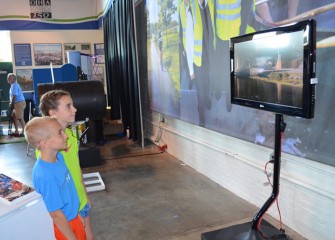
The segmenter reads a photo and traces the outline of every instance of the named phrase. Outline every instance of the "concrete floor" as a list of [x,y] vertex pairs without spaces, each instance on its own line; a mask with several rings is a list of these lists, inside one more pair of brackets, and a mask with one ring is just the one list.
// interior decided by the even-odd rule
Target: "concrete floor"
[[[207,232],[238,224],[252,221],[253,215],[258,211],[258,207],[252,205],[228,191],[201,174],[197,172],[166,152],[161,152],[153,143],[147,143],[144,149],[126,138],[114,135],[106,137],[107,141],[105,145],[100,147],[101,155],[104,161],[101,165],[83,169],[83,173],[99,172],[106,186],[106,190],[88,193],[92,203],[92,223],[96,240],[155,240],[159,239],[180,240],[192,240],[201,238],[201,233]],[[27,156],[27,143],[15,143],[11,144],[0,144],[0,167],[1,171],[31,185],[31,172],[35,160],[33,151]],[[293,239],[299,240],[304,238],[284,226],[287,234]],[[268,216],[264,218],[278,229],[279,222]]]

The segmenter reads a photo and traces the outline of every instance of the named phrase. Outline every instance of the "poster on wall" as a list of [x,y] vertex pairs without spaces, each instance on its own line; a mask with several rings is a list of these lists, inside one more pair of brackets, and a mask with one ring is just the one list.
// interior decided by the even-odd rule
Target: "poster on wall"
[[[335,135],[335,129],[332,124],[335,120],[335,111],[328,111],[335,108],[333,97],[335,86],[333,79],[335,72],[335,58],[329,57],[335,55],[335,10],[327,5],[335,3],[330,0],[311,1],[313,0],[298,1],[255,1],[254,5],[249,5],[249,1],[237,1],[233,3],[227,3],[223,1],[214,1],[214,15],[203,20],[201,15],[195,19],[195,13],[209,6],[208,1],[204,1],[204,5],[200,6],[198,1],[185,1],[171,0],[169,5],[153,0],[147,0],[146,3],[147,43],[148,92],[151,110],[240,139],[271,148],[274,146],[274,125],[275,114],[267,111],[253,109],[231,104],[230,71],[230,38],[240,35],[284,25],[304,20],[308,16],[316,20],[317,24],[317,51],[316,74],[320,80],[316,88],[316,99],[315,118],[311,120],[301,119],[285,116],[287,127],[282,143],[282,151],[290,154],[322,162],[335,166],[334,157],[335,149],[330,143]],[[262,58],[262,62],[249,62],[251,67],[257,69],[266,63],[276,66],[278,61],[290,63],[292,59],[301,59],[298,51],[292,51],[294,58],[283,59],[278,57],[278,52],[268,59]],[[236,14],[240,16],[239,22],[240,26],[236,26],[236,22],[226,19],[228,13],[221,9],[231,9]],[[200,35],[201,26],[208,34]],[[250,11],[250,15],[243,13],[236,13],[242,11]],[[270,15],[265,14],[264,9],[269,11]],[[320,12],[321,7],[324,11]]]
[[32,66],[31,48],[30,44],[14,44],[14,51],[15,65],[18,66]]
[[24,91],[33,91],[33,86],[32,73],[32,69],[16,69],[17,82],[18,82],[23,92]]
[[91,47],[90,43],[64,43],[64,55],[65,63],[68,63],[67,54],[68,51],[79,51],[81,53],[89,55],[91,54]]
[[53,65],[63,65],[63,63],[62,44],[53,43],[51,44],[43,44],[37,43],[39,44],[34,44],[34,56],[35,64],[36,66],[49,65],[50,65],[51,62]]
[[105,63],[104,48],[104,44],[102,43],[96,43],[98,44],[94,44],[94,51],[95,59],[95,63],[99,64],[103,64]]

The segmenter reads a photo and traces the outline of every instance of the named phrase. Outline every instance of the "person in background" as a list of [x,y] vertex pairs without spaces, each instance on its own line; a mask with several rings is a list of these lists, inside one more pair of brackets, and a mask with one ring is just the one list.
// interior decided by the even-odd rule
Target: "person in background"
[[[26,107],[26,102],[22,91],[20,86],[17,82],[16,74],[10,73],[7,76],[7,80],[10,85],[9,96],[9,108],[13,110],[10,117],[11,117],[14,124],[15,129],[14,133],[11,134],[11,136],[18,137],[23,137],[24,135],[25,122],[24,119],[24,111]],[[21,126],[22,130],[21,134],[19,134],[18,123]]]
[[50,117],[35,117],[26,124],[25,129],[25,136],[29,144],[40,151],[40,155],[35,163],[32,174],[33,184],[36,191],[41,194],[46,207],[53,221],[54,225],[55,238],[58,240],[86,240],[84,226],[78,213],[80,204],[73,178],[65,164],[63,156],[59,151],[67,148],[67,136],[57,119]]
[[278,26],[277,22],[275,21],[280,21],[285,19],[289,19],[294,17],[298,14],[297,13],[299,2],[299,0],[255,0],[256,12],[256,20],[265,25],[272,27]]
[[189,89],[192,89],[193,82],[195,77],[194,72],[193,64],[194,50],[194,27],[192,10],[190,5],[190,1],[188,0],[182,0],[180,6],[180,15],[182,31],[182,51],[183,55],[186,59],[187,79],[189,79]]
[[[56,118],[59,123],[60,123],[68,138],[67,144],[67,148],[61,151],[62,156],[64,157],[65,163],[71,174],[76,187],[77,193],[79,198],[80,204],[79,212],[82,218],[85,228],[86,236],[88,240],[93,240],[94,238],[93,232],[91,226],[91,218],[90,216],[91,204],[88,198],[81,171],[78,152],[79,152],[78,140],[71,129],[68,128],[70,124],[74,123],[77,109],[73,105],[73,101],[69,92],[62,90],[51,90],[42,95],[40,99],[39,109],[43,116],[51,116]],[[36,154],[38,158],[39,152],[37,149]]]
[[214,12],[214,0],[195,0],[190,3],[193,18],[194,28],[194,52],[193,57],[194,79],[196,88],[198,104],[199,122],[200,126],[204,127],[206,122],[205,110],[211,109],[211,105],[210,92],[212,77],[212,68],[213,68],[210,56],[214,55],[215,43]]
[[158,32],[158,40],[159,52],[160,62],[161,68],[163,71],[163,35],[160,29]]

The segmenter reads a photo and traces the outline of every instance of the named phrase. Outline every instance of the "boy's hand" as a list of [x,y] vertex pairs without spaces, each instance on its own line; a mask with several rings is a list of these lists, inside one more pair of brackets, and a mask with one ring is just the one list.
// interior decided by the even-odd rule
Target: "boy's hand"
[[79,213],[78,215],[82,223],[84,228],[85,228],[86,224],[86,222],[85,218],[83,218]]
[[57,227],[63,234],[68,240],[77,240],[77,239],[70,225],[65,216],[61,210],[58,210],[54,212],[49,212],[50,215],[53,220],[54,223]]
[[91,211],[92,207],[90,199],[87,197],[87,198],[88,203]]

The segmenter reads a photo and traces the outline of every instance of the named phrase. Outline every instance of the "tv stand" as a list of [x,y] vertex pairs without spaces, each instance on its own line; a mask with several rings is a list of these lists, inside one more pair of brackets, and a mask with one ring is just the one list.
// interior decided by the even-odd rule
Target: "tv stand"
[[[260,240],[265,239],[264,235],[269,236],[276,234],[281,234],[283,233],[264,220],[263,221],[263,226],[261,226],[261,222],[264,215],[268,209],[276,200],[279,194],[280,163],[281,155],[281,144],[282,134],[285,130],[286,124],[283,119],[283,114],[276,114],[275,123],[275,134],[274,157],[273,182],[272,180],[273,187],[272,192],[270,196],[260,209],[254,216],[252,222],[236,225],[222,229],[217,230],[201,234],[201,240],[224,240],[228,239],[237,240]],[[288,238],[283,236],[283,238],[275,238],[278,239],[286,239]]]

